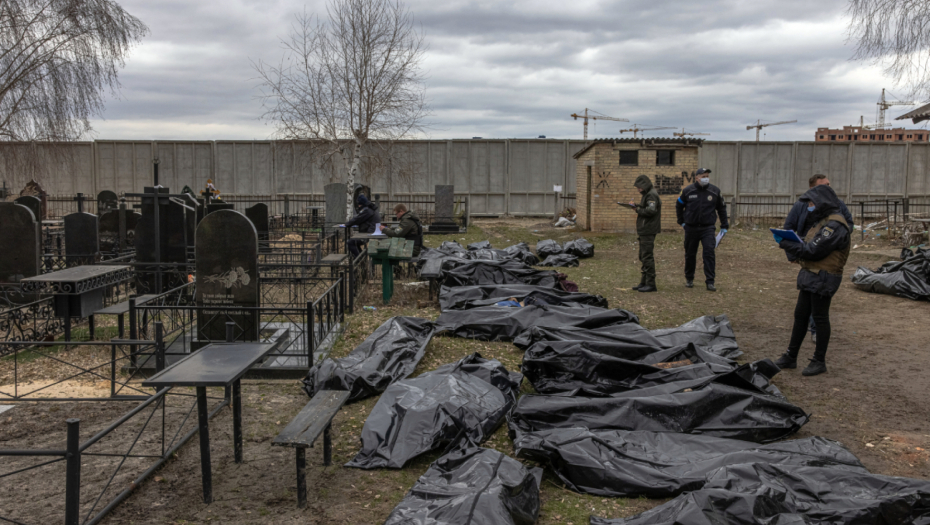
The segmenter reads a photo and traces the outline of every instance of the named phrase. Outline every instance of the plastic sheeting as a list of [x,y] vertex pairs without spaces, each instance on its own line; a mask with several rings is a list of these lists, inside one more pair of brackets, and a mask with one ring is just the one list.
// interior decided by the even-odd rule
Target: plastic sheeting
[[547,464],[568,488],[577,492],[604,497],[637,497],[664,498],[699,489],[704,485],[707,474],[723,466],[754,462],[796,466],[832,467],[862,472],[867,471],[856,457],[840,443],[820,437],[812,437],[763,445],[737,440],[698,435],[661,432],[610,430],[590,430],[582,428],[570,428],[527,433],[514,443],[516,454]]
[[494,450],[475,447],[466,449],[454,450],[437,459],[417,482],[386,520],[385,525],[531,525],[536,523],[540,508],[540,491],[542,468],[527,469],[518,461]]
[[583,293],[570,293],[558,289],[529,285],[515,284],[513,285],[488,285],[457,287],[440,287],[439,300],[441,311],[460,310],[465,310],[483,306],[490,306],[507,299],[514,298],[521,302],[528,300],[532,301],[536,304],[542,303],[561,306],[595,306],[607,309],[609,303],[602,296]]
[[852,277],[852,281],[858,288],[871,293],[887,294],[914,300],[930,300],[930,251],[923,251],[903,261],[897,261],[887,262],[875,271],[862,267],[858,268]]
[[489,249],[492,247],[490,242],[487,240],[471,243],[467,247],[468,250],[472,250]]
[[580,265],[578,257],[566,254],[559,254],[557,255],[551,255],[545,258],[539,265],[545,267],[577,267]]
[[766,377],[755,378],[750,376],[762,375],[750,365],[743,365],[730,373],[691,381],[682,381],[599,397],[528,395],[522,396],[508,417],[511,438],[519,438],[522,433],[559,428],[583,427],[591,429],[639,430],[699,434],[764,443],[779,440],[794,433],[809,420],[809,415],[782,397],[755,385],[756,381],[768,384]]
[[498,284],[526,284],[555,288],[559,286],[558,272],[548,270],[537,270],[513,259],[500,261],[471,261],[456,263],[455,267],[446,270],[445,264],[442,278],[440,284],[447,287]]
[[692,344],[666,349],[638,344],[586,341],[561,341],[557,342],[539,342],[527,349],[523,357],[522,370],[526,378],[539,394],[578,393],[585,395],[605,395],[679,381],[705,378],[732,371],[738,367],[736,362],[713,354]]
[[564,254],[572,255],[581,258],[589,258],[594,257],[594,245],[583,238],[579,238],[565,243],[562,248]]
[[735,334],[726,315],[700,317],[677,327],[650,331],[638,325],[617,325],[593,329],[582,329],[569,326],[557,328],[543,327],[532,327],[514,340],[514,344],[524,349],[539,341],[608,341],[628,343],[636,343],[659,348],[672,348],[691,343],[719,356],[734,359],[742,355],[736,342]]
[[614,520],[591,517],[590,525],[712,525],[725,524],[751,525],[828,524],[832,525],[899,524],[930,524],[930,481],[898,477],[883,476],[840,468],[822,468],[813,466],[769,465],[758,463],[745,463],[720,468],[709,474],[703,488],[680,496],[662,505],[636,516]]
[[336,390],[351,391],[349,402],[380,394],[392,383],[406,377],[413,372],[422,358],[433,331],[433,324],[429,320],[412,317],[392,317],[384,323],[346,357],[337,359],[327,358],[312,367],[303,381],[305,390],[310,397],[322,390]]
[[410,459],[448,443],[468,442],[479,444],[488,438],[498,427],[506,414],[514,404],[522,381],[522,374],[507,371],[500,362],[483,358],[476,353],[414,378],[405,379],[390,385],[381,396],[365,422],[361,435],[362,446],[360,452],[345,466],[369,469],[374,468],[402,468]]
[[589,306],[570,307],[554,306],[527,306],[521,307],[485,306],[468,310],[450,311],[443,312],[435,322],[437,332],[449,332],[458,337],[491,341],[510,341],[530,327],[558,327],[573,326],[585,329],[590,329],[624,323],[638,323],[638,319],[633,313],[619,309],[608,309]]
[[549,256],[563,254],[563,250],[560,244],[554,240],[549,239],[540,241],[536,244],[536,252],[538,256],[543,259]]
[[534,254],[532,252],[529,247],[524,241],[515,245],[513,245],[504,249],[513,259],[518,260],[529,266],[536,266],[539,262],[539,258]]

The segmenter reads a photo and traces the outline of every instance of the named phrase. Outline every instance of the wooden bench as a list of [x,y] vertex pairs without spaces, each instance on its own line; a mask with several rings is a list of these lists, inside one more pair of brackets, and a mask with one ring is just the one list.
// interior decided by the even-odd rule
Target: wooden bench
[[298,508],[305,508],[307,504],[306,471],[305,450],[313,446],[315,441],[322,433],[324,442],[324,466],[330,466],[332,462],[331,421],[349,398],[350,391],[335,391],[325,390],[317,393],[301,411],[273,441],[271,445],[291,447],[296,449]]

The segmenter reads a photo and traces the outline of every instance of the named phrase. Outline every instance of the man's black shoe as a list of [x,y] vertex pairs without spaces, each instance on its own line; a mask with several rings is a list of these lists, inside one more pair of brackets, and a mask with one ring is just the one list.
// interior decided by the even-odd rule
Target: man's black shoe
[[687,280],[685,286],[688,288],[693,288],[693,280]]
[[813,376],[828,372],[826,366],[824,362],[817,361],[812,359],[809,364],[802,372],[802,376]]
[[643,293],[656,292],[658,291],[656,287],[653,285],[643,285],[645,286],[639,288],[638,291]]
[[785,353],[776,360],[775,363],[780,369],[793,369],[797,368],[797,362],[796,358],[792,357],[787,353]]
[[645,286],[645,285],[641,283],[637,285],[633,287],[632,286],[632,290],[637,291],[641,288]]
[[706,289],[709,291],[716,292],[717,290],[713,283],[709,283],[706,285]]

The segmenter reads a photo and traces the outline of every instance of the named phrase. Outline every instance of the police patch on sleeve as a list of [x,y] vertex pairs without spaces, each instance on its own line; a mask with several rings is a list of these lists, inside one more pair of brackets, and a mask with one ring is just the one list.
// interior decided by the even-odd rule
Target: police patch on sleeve
[[713,200],[713,196],[712,195],[708,195],[707,199],[708,201],[712,201]]
[[833,229],[828,227],[824,227],[821,233],[822,237],[827,238],[828,238],[834,233]]
[[647,207],[651,209],[654,209],[656,204],[655,201],[649,201]]

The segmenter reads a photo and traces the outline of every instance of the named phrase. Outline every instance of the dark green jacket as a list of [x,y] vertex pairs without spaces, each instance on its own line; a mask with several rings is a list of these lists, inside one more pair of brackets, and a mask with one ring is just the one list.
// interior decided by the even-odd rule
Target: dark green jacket
[[421,222],[418,216],[413,211],[409,211],[400,217],[399,226],[395,228],[384,228],[383,233],[389,237],[397,237],[415,241],[415,245],[413,255],[415,257],[419,256],[423,242],[423,238]]
[[641,236],[650,235],[657,235],[661,229],[661,201],[657,192],[648,176],[644,175],[640,175],[634,183],[635,187],[644,190],[640,204],[636,206],[637,220],[637,234]]

